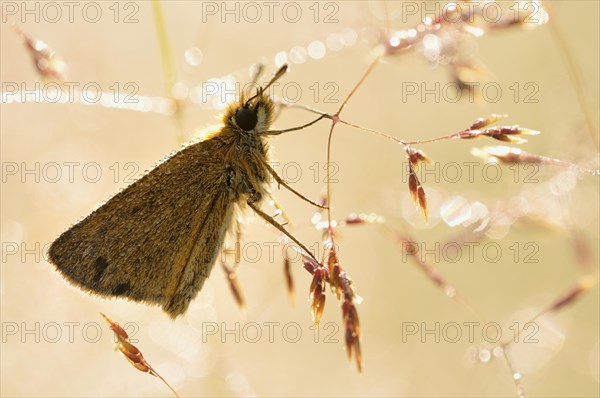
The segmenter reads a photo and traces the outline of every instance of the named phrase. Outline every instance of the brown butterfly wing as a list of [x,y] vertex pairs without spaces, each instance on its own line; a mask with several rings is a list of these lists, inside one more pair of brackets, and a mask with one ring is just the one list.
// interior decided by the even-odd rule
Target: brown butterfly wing
[[66,278],[83,289],[104,296],[116,296],[158,305],[173,317],[183,313],[202,286],[213,266],[231,220],[235,199],[228,190],[228,172],[226,163],[216,155],[225,143],[217,137],[186,147],[116,195],[87,217],[62,234],[49,248],[49,259]]

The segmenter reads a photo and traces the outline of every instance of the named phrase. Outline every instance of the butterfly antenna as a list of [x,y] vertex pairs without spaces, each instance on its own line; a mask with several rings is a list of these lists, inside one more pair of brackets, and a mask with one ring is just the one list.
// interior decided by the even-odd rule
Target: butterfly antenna
[[261,87],[257,94],[248,99],[244,104],[244,107],[247,107],[250,102],[254,99],[258,97],[282,76],[286,73],[288,66],[289,65],[285,64],[280,67],[280,68],[275,74],[271,80],[263,87]]

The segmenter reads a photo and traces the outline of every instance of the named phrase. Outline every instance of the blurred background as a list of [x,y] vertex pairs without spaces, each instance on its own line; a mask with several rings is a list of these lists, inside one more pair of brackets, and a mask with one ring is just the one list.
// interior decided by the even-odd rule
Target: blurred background
[[[264,64],[263,81],[285,61],[291,68],[272,91],[276,98],[334,113],[377,55],[417,38],[409,49],[389,52],[373,70],[342,112],[342,119],[407,140],[437,138],[468,128],[476,119],[496,113],[510,115],[497,125],[518,125],[542,132],[518,147],[525,151],[598,169],[599,3],[586,1],[499,3],[479,22],[458,33],[445,25],[427,35],[416,28],[421,20],[449,8],[444,2],[227,2],[78,2],[71,11],[63,3],[3,2],[0,32],[2,99],[0,123],[2,166],[1,219],[1,396],[171,396],[160,380],[136,370],[113,349],[113,336],[99,314],[100,310],[124,326],[151,365],[183,396],[516,396],[519,382],[527,396],[599,396],[599,297],[597,288],[599,223],[597,177],[555,166],[523,165],[484,168],[483,160],[472,155],[470,149],[507,144],[491,139],[443,141],[419,146],[434,162],[420,178],[428,197],[429,223],[412,203],[407,184],[407,164],[402,146],[363,131],[337,124],[333,137],[332,156],[335,172],[331,186],[333,217],[341,221],[353,213],[376,214],[379,222],[338,228],[339,257],[363,301],[358,307],[362,331],[363,373],[359,373],[344,351],[344,330],[339,303],[329,293],[320,329],[313,326],[308,295],[311,278],[298,260],[292,263],[295,305],[289,301],[278,233],[248,213],[244,229],[241,264],[238,275],[247,304],[243,311],[236,305],[224,273],[218,265],[185,315],[173,322],[161,310],[129,302],[91,297],[68,285],[45,259],[45,249],[57,236],[203,128],[220,124],[219,114],[237,86],[249,82],[257,64]],[[317,200],[324,190],[328,120],[309,128],[271,139],[274,167],[298,191]],[[312,249],[323,250],[314,209],[285,190],[272,191],[297,225],[293,232]],[[449,298],[402,249],[400,237],[409,236],[430,253],[425,258],[468,304]],[[282,109],[274,127],[287,128],[309,122],[314,116],[303,109]],[[578,287],[590,287],[574,300],[526,325],[534,316]],[[490,22],[498,9],[505,16],[520,12],[534,19],[504,28]],[[475,82],[490,89],[456,99],[458,83]],[[34,40],[44,40],[57,55],[36,65],[31,57],[44,51]],[[496,340],[498,330],[502,341],[518,340],[508,348],[513,369],[508,367]],[[57,81],[74,90],[55,101]],[[33,41],[30,49],[15,27]],[[262,207],[270,214],[276,210],[266,202]]]

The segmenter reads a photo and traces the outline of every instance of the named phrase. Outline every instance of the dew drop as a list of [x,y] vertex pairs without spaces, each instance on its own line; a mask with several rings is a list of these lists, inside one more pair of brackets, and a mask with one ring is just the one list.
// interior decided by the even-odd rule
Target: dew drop
[[493,350],[493,354],[495,357],[499,357],[503,356],[504,352],[503,348],[501,347],[495,347]]
[[173,85],[172,90],[172,94],[174,98],[179,100],[187,98],[189,94],[189,89],[187,85],[185,83],[181,82],[177,82]]
[[318,212],[315,212],[311,219],[311,222],[313,225],[318,223],[320,222],[322,218],[322,214]]
[[185,51],[184,56],[186,63],[190,65],[191,66],[196,66],[200,65],[203,59],[203,54],[201,50],[199,48],[195,47],[191,47]]
[[475,347],[472,346],[467,349],[466,354],[467,358],[470,363],[476,363],[478,360],[478,354],[479,350]]
[[392,36],[389,40],[389,42],[390,46],[394,47],[398,47],[400,44],[400,38],[397,36]]
[[321,59],[325,56],[326,52],[326,48],[324,44],[320,41],[314,41],[309,44],[308,49],[308,53],[311,58],[316,59]]
[[478,357],[480,362],[485,363],[489,362],[489,361],[491,358],[491,354],[490,350],[486,349],[480,349]]
[[337,33],[333,33],[328,36],[326,40],[327,47],[332,51],[338,51],[342,49],[344,44],[342,35],[341,35]]
[[358,36],[357,32],[353,29],[349,28],[347,28],[342,31],[343,44],[346,46],[352,46],[356,44]]
[[291,61],[297,64],[301,64],[305,62],[306,61],[307,53],[305,48],[300,46],[294,46],[291,50],[289,55],[290,61]]
[[282,66],[287,63],[288,63],[288,56],[286,52],[285,51],[281,51],[275,55],[275,64],[278,68]]

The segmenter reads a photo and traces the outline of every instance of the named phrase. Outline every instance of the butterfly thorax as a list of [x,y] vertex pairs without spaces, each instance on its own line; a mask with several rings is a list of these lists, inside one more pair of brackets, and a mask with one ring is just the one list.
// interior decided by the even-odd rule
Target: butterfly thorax
[[[249,104],[245,104],[243,99],[229,107],[225,113],[223,120],[225,125],[218,137],[223,140],[223,159],[226,165],[227,183],[232,199],[237,201],[244,199],[254,202],[259,201],[267,191],[267,185],[269,181],[269,172],[265,165],[268,161],[268,154],[269,150],[267,139],[260,133],[269,129],[272,120],[273,110],[273,102],[266,96],[261,96]],[[251,121],[240,119],[240,111],[249,113]],[[248,131],[240,126],[251,127]],[[250,124],[245,126],[245,122]],[[248,115],[242,115],[244,118]]]

